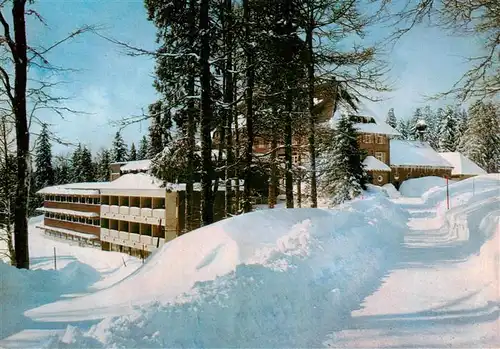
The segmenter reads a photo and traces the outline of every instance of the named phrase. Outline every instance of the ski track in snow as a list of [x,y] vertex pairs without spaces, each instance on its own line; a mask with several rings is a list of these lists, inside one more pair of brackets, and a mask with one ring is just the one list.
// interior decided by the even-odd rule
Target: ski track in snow
[[[442,201],[426,203],[420,198],[402,198],[392,200],[410,212],[411,216],[400,261],[385,277],[379,289],[366,298],[360,308],[352,312],[352,317],[339,324],[332,324],[332,332],[323,343],[325,347],[348,348],[500,348],[499,291],[500,199],[488,201],[492,208],[491,224],[496,225],[496,232],[487,238],[477,234],[469,234],[469,228],[459,215],[446,215],[446,203]],[[120,267],[121,254],[115,254],[111,260],[94,261],[96,250],[65,247],[64,242],[51,241],[38,256],[34,254],[35,268],[50,269],[53,263],[50,257],[53,244],[62,253],[68,254],[66,260],[62,257],[58,269],[75,260],[92,266],[104,277],[85,292],[107,288],[125,278],[141,265],[139,261],[126,257],[128,268]],[[96,322],[45,322],[27,321],[29,327],[4,339],[0,339],[0,348],[19,348],[40,347],[40,343],[54,335],[64,335],[68,323],[83,330],[87,329]],[[223,245],[217,245],[196,268],[200,269],[209,266]],[[470,192],[452,197],[452,209],[460,210],[459,206],[471,198]],[[36,232],[36,243],[48,243]],[[72,298],[80,295],[65,295]],[[298,238],[297,243],[305,243]],[[475,213],[471,207],[470,215]]]
[[[395,200],[408,207],[411,216],[400,263],[387,276],[378,290],[364,300],[361,309],[352,312],[352,318],[324,342],[325,347],[345,348],[500,348],[500,285],[499,281],[500,225],[500,196],[490,201],[492,209],[490,217],[495,226],[491,239],[479,249],[488,237],[482,237],[478,231],[472,235],[459,219],[444,220],[440,215],[446,211],[445,202],[441,202],[436,206],[430,207],[419,199],[408,199]],[[452,198],[451,207],[459,205],[471,198],[470,192]]]

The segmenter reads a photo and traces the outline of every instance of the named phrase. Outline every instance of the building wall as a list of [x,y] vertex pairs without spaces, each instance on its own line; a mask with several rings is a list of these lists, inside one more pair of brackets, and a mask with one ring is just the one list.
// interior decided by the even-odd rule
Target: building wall
[[389,183],[390,179],[390,172],[374,171],[368,171],[368,174],[371,180],[370,183],[376,185],[381,186],[386,184]]
[[87,204],[75,203],[60,202],[44,201],[44,207],[47,208],[62,209],[86,212],[100,213],[100,205]]
[[412,167],[414,168],[406,167],[392,167],[391,181],[397,188],[404,181],[408,179],[414,178],[418,178],[428,176],[447,177],[451,177],[451,173],[452,169],[423,167],[422,168]]
[[388,165],[390,164],[390,140],[387,135],[369,134],[361,134],[358,138],[358,142],[360,149],[366,150],[367,154],[368,155],[376,157],[378,151],[379,152],[384,154],[384,163]]
[[93,226],[79,223],[75,222],[63,221],[48,218],[44,218],[44,225],[59,228],[67,229],[72,230],[83,233],[91,234],[95,235],[99,237],[100,233],[100,226]]

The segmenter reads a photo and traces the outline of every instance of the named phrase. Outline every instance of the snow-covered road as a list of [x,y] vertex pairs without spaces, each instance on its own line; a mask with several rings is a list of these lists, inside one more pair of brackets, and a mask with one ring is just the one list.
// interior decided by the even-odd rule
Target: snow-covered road
[[[489,222],[493,235],[485,236],[470,228],[480,228],[463,225],[464,214],[471,216],[475,212],[469,209],[466,213],[458,207],[455,214],[444,220],[444,201],[436,207],[430,207],[422,202],[401,200],[401,205],[406,206],[412,216],[409,225],[411,229],[406,236],[401,261],[391,272],[377,291],[365,299],[362,308],[352,313],[352,319],[342,326],[341,330],[334,332],[325,343],[326,347],[346,348],[500,348],[499,302],[500,298],[499,275],[500,229],[499,225],[500,209],[500,197],[489,202],[491,209]],[[470,192],[454,198],[452,204],[456,205],[470,197]]]
[[[3,266],[0,300],[9,299],[0,320],[0,348],[77,347],[141,347],[141,343],[154,348],[172,338],[197,338],[196,344],[184,347],[221,347],[220,327],[233,336],[229,343],[236,347],[252,329],[259,347],[269,342],[255,323],[266,327],[272,319],[276,320],[276,310],[282,311],[276,330],[277,346],[292,337],[291,343],[340,348],[500,348],[500,274],[500,177],[483,176],[472,191],[467,180],[451,186],[451,209],[447,209],[443,188],[432,188],[420,198],[398,197],[391,201],[364,199],[349,203],[332,217],[325,211],[275,210],[228,220],[210,231],[211,240],[198,245],[200,231],[180,238],[144,265],[130,256],[72,245],[48,239],[35,228],[30,234],[33,269],[51,269],[53,247],[59,252],[58,271],[19,271]],[[192,289],[187,283],[226,274],[237,265],[240,274],[250,273],[245,267],[257,257],[284,255],[294,259],[287,260],[293,267],[283,274],[271,272],[266,263],[250,268],[252,283],[238,288],[238,277],[229,280],[234,283],[205,284],[237,297],[229,301],[223,297],[215,302],[194,301],[195,308],[189,309],[189,299],[173,312],[166,305],[160,306],[158,300],[181,293],[176,288]],[[305,281],[312,270],[324,270],[328,266],[339,267],[331,281],[323,278]],[[139,304],[152,300],[138,314],[120,316],[113,321],[103,315],[112,310],[116,316],[124,309],[131,311]],[[268,247],[274,240],[273,234],[280,238],[277,252],[256,255],[252,248]],[[334,320],[320,321],[320,325],[327,324],[325,331],[312,323],[316,316],[329,312]],[[241,230],[241,220],[247,220],[261,229]],[[255,301],[273,294],[268,304]],[[163,342],[156,340],[159,334],[165,337]],[[411,218],[406,228],[407,211]],[[399,249],[404,231],[404,245]],[[396,224],[403,214],[402,225]],[[296,329],[293,338],[289,328]],[[325,234],[334,226],[333,234]],[[317,246],[310,241],[321,241]],[[307,274],[296,274],[302,269]]]

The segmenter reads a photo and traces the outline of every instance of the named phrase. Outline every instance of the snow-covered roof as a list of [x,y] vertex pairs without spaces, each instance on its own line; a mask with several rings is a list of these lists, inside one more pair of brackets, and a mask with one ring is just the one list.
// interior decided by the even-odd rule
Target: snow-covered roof
[[397,140],[392,139],[390,142],[390,166],[407,167],[428,167],[449,168],[453,168],[453,166],[441,156],[426,142],[415,141]]
[[129,161],[124,165],[120,167],[120,171],[125,173],[129,172],[138,171],[146,171],[150,170],[151,160],[147,159],[145,160]]
[[67,195],[99,195],[99,189],[107,185],[107,182],[83,182],[81,183],[74,183],[61,185],[51,186],[43,188],[36,193],[38,194],[44,194]]
[[162,181],[155,177],[149,174],[143,173],[139,173],[135,174],[126,174],[119,177],[113,181],[108,183],[104,189],[141,189],[143,190],[158,189],[162,187]]
[[98,239],[98,236],[92,234],[88,234],[75,231],[67,229],[57,227],[47,226],[40,224],[41,225],[36,225],[36,228],[47,230],[50,230],[62,233],[79,237],[89,239]]
[[48,212],[77,216],[91,218],[99,217],[99,214],[98,214],[94,212],[88,212],[71,210],[65,209],[50,208],[44,207],[40,207],[36,209],[37,211]]
[[453,166],[452,175],[480,175],[488,173],[471,160],[465,156],[458,152],[443,152],[438,154],[442,157]]
[[354,125],[358,132],[365,133],[385,134],[386,135],[397,136],[401,134],[388,124],[380,117],[366,106],[366,104],[359,102],[357,105],[358,109],[357,111],[348,105],[339,105],[336,110],[331,121],[331,125],[335,128],[336,127],[336,123],[340,120],[341,116],[346,114],[370,118],[375,122],[367,123],[355,123]]
[[365,170],[370,171],[374,171],[391,172],[391,168],[387,165],[379,160],[372,156],[367,156],[363,162],[364,167],[365,165]]

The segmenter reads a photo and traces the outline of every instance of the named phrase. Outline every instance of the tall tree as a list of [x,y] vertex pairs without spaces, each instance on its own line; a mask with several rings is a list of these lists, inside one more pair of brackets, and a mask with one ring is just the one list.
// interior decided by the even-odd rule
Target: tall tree
[[476,101],[469,109],[469,116],[467,128],[461,139],[459,147],[459,151],[476,163],[485,170],[490,173],[495,173],[500,171],[500,107],[492,102],[486,102]]
[[440,122],[439,129],[439,151],[444,152],[455,152],[458,144],[458,123],[455,117],[456,116],[452,107],[448,106],[444,112],[443,116]]
[[71,182],[84,182],[83,171],[82,173],[83,167],[83,160],[82,156],[83,150],[82,145],[79,143],[73,153],[71,157]]
[[48,131],[48,127],[46,124],[42,124],[42,128],[39,136],[37,141],[37,145],[35,149],[35,174],[34,172],[35,186],[36,190],[39,190],[43,188],[54,184],[54,171],[52,163],[52,159],[51,144]]
[[115,133],[115,135],[112,146],[112,161],[115,162],[123,162],[127,160],[127,147],[119,131]]
[[91,182],[95,181],[95,168],[94,163],[92,159],[92,155],[89,149],[85,146],[81,149],[80,159],[81,171],[81,177],[84,182]]
[[438,150],[439,146],[439,129],[438,131],[439,122],[437,118],[437,114],[432,110],[430,106],[426,105],[422,112],[422,116],[427,126],[425,134],[425,139],[430,145],[433,149]]
[[138,160],[138,156],[136,148],[134,143],[132,143],[130,149],[128,159],[128,161],[134,161]]
[[66,156],[61,155],[55,157],[54,162],[54,178],[55,184],[65,184],[70,183],[72,178],[71,159]]
[[394,112],[394,108],[390,108],[388,112],[387,118],[386,119],[386,123],[395,129],[396,129],[398,125],[396,117]]
[[412,140],[419,140],[419,134],[417,130],[417,126],[420,120],[423,120],[423,116],[422,113],[421,108],[416,108],[416,109],[413,115],[409,121],[409,127],[410,125],[409,132],[409,138]]
[[145,136],[143,136],[139,144],[139,147],[137,155],[137,159],[140,160],[144,160],[150,158],[148,157],[149,145],[148,138]]
[[99,181],[105,182],[110,180],[111,176],[110,166],[111,162],[111,156],[110,151],[106,149],[102,149],[97,155],[96,164],[96,180]]
[[398,127],[397,129],[400,134],[399,138],[403,140],[409,140],[410,138],[410,121],[408,120],[400,119],[398,123]]
[[200,0],[199,22],[200,38],[200,84],[201,90],[200,113],[201,154],[202,162],[201,187],[201,217],[202,225],[208,225],[214,222],[214,218],[212,184],[213,173],[212,150],[211,129],[213,114],[210,65],[210,34],[209,30],[210,24],[210,15],[209,17],[210,4],[210,0]]
[[325,150],[322,161],[322,176],[321,180],[323,188],[332,197],[332,204],[336,205],[352,199],[361,193],[361,189],[366,189],[367,178],[362,164],[362,160],[364,153],[359,147],[357,139],[358,135],[351,118],[344,114],[339,121],[334,132],[333,140]]
[[15,120],[16,142],[17,180],[16,184],[14,230],[16,264],[17,268],[29,269],[28,226],[27,220],[29,167],[29,152],[30,136],[28,126],[27,106],[26,99],[28,68],[28,48],[26,36],[26,22],[25,18],[26,12],[26,0],[12,0],[12,14],[13,36],[12,38],[10,25],[1,11],[5,2],[0,9],[0,21],[4,30],[3,41],[7,45],[9,53],[14,64],[14,79],[12,87],[10,75],[4,68],[0,68],[2,83],[11,104]]

